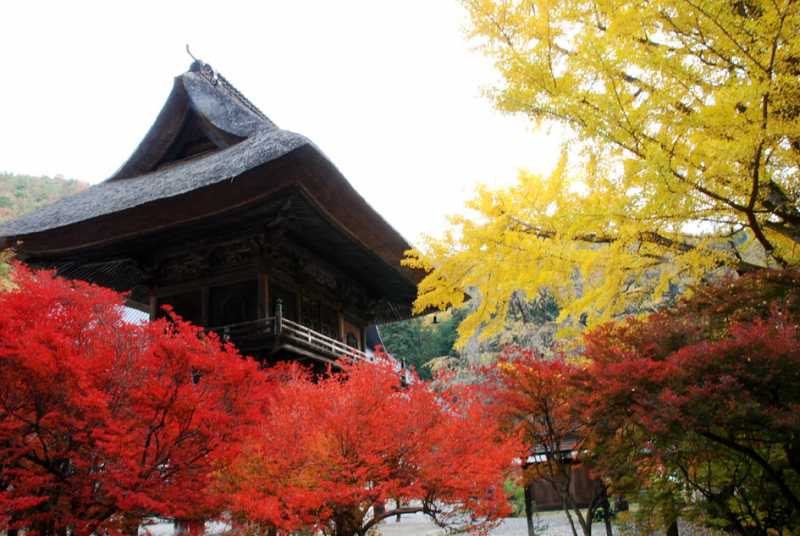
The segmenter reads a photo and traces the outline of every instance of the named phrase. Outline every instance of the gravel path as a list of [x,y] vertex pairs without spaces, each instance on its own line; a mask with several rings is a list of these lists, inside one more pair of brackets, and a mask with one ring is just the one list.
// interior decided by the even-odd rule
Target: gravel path
[[[379,525],[379,533],[383,536],[441,536],[446,533],[429,521],[427,517],[422,514],[403,515],[399,523],[393,518],[387,520]],[[537,536],[572,536],[568,521],[563,512],[543,512],[539,516]],[[495,529],[489,534],[492,536],[527,536],[526,522],[524,518],[507,518]],[[148,533],[152,536],[174,536],[174,528],[171,522],[155,522],[145,527],[141,527],[139,532],[140,536],[144,536]],[[227,527],[220,523],[207,523],[206,528],[206,535],[213,536],[224,534]],[[592,534],[605,535],[602,524],[595,524]]]
[[[446,533],[434,525],[422,514],[403,515],[401,522],[397,523],[394,519],[387,520],[379,526],[380,534],[384,536],[439,536]],[[572,534],[567,518],[563,512],[544,512],[539,515],[540,530],[536,534],[543,536],[571,536]],[[491,536],[527,536],[527,531],[525,518],[507,518],[495,529],[490,532]],[[593,534],[605,534],[603,524],[599,523],[593,527]]]

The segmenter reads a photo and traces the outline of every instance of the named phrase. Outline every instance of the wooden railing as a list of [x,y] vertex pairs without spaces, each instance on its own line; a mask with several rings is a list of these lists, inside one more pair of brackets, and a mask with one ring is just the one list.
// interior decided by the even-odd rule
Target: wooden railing
[[315,331],[299,323],[283,318],[281,320],[278,333],[281,337],[303,345],[309,348],[337,357],[348,357],[356,359],[372,360],[370,356],[361,350],[352,347],[342,342]]
[[215,332],[224,340],[229,340],[246,347],[249,343],[264,337],[277,337],[325,354],[331,358],[347,357],[358,359],[372,360],[372,357],[363,351],[314,330],[302,324],[283,317],[281,300],[276,303],[275,316],[212,328],[209,329]]
[[237,340],[246,337],[254,337],[275,335],[275,316],[265,318],[217,327],[209,328],[209,331],[214,331],[224,340]]
[[[215,332],[224,340],[246,345],[249,341],[256,340],[266,337],[275,337],[292,342],[305,348],[325,354],[329,357],[336,358],[346,357],[371,361],[376,360],[373,356],[361,350],[318,332],[302,324],[283,317],[281,301],[279,299],[276,305],[275,316],[208,329]],[[407,384],[413,383],[414,379],[413,375],[400,360],[395,360],[395,366]]]

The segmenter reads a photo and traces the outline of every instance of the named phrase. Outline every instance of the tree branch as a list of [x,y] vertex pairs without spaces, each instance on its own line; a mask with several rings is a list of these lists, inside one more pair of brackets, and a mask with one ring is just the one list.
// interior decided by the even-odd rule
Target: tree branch
[[360,533],[365,535],[369,530],[369,529],[376,525],[385,519],[396,515],[409,514],[422,512],[429,515],[426,507],[424,505],[417,507],[404,507],[396,508],[392,510],[384,511],[384,513],[374,516],[371,520],[362,526]]
[[784,496],[793,506],[796,510],[800,511],[800,500],[791,490],[777,470],[770,465],[760,454],[753,449],[739,444],[734,441],[718,435],[709,431],[699,431],[698,434],[724,446],[734,451],[744,455],[755,462],[764,469],[765,473],[772,479],[781,491]]

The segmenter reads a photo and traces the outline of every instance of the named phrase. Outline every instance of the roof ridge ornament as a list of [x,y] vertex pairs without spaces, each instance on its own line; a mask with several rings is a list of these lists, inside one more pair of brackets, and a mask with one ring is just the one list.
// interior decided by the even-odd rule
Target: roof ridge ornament
[[254,104],[248,99],[231,83],[221,74],[215,71],[213,67],[202,60],[194,56],[191,51],[188,44],[186,44],[186,53],[194,60],[188,71],[198,73],[205,77],[212,85],[216,86],[219,84],[236,98],[248,109],[260,118],[265,120],[270,121],[268,117]]
[[189,69],[190,72],[195,72],[200,74],[209,81],[212,85],[217,86],[220,77],[211,65],[194,56],[191,51],[188,44],[186,44],[186,53],[194,60]]
[[189,44],[187,43],[185,46],[186,51],[189,56],[196,62],[198,62],[202,63],[202,61],[200,60],[192,54]]

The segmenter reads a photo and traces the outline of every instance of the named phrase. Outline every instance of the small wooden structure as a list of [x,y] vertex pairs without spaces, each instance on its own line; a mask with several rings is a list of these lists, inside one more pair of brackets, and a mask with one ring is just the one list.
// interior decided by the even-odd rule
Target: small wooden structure
[[533,451],[523,465],[523,469],[531,465],[545,463],[550,459],[556,458],[566,474],[554,474],[551,479],[536,479],[529,483],[531,496],[533,502],[539,511],[557,510],[562,509],[564,505],[560,490],[564,487],[579,508],[584,508],[596,503],[600,498],[605,496],[605,487],[601,480],[594,478],[583,464],[577,463],[579,444],[574,438],[567,438],[559,442],[557,449],[552,446],[539,445]]
[[176,77],[172,90],[154,124],[133,154],[111,178],[84,191],[7,223],[0,230],[0,245],[15,248],[19,257],[32,265],[55,268],[61,276],[83,279],[129,293],[129,304],[157,317],[166,303],[185,318],[230,338],[246,353],[264,359],[308,359],[324,366],[345,354],[364,358],[376,336],[369,326],[408,317],[421,273],[399,266],[408,244],[353,188],[330,160],[306,137],[278,127],[208,64],[196,60],[187,72]]

